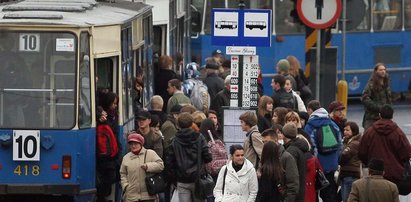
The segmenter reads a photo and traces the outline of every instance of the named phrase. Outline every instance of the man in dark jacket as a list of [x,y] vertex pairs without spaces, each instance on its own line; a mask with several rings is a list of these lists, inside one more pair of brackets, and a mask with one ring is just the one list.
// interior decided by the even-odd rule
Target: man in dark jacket
[[216,95],[219,91],[223,90],[224,86],[224,80],[220,77],[218,75],[219,70],[219,65],[215,63],[211,62],[207,64],[206,65],[207,73],[207,77],[203,80],[203,84],[204,83],[207,85],[209,94],[210,96],[210,100],[213,100],[216,96]]
[[273,101],[274,101],[273,106],[273,110],[277,107],[283,107],[296,111],[298,111],[298,106],[296,98],[294,96],[291,91],[287,92],[284,87],[285,85],[285,77],[280,74],[276,74],[272,79],[271,87],[275,93],[272,97]]
[[[177,122],[181,129],[177,133],[175,138],[173,139],[166,158],[166,173],[175,176],[177,183],[177,188],[179,195],[179,201],[194,201],[199,200],[194,198],[194,183],[200,173],[200,168],[206,163],[211,162],[212,158],[211,154],[208,151],[208,146],[206,140],[201,134],[194,132],[191,128],[193,121],[192,117],[189,113],[185,112],[178,115]],[[198,158],[200,161],[200,166],[198,166]]]
[[297,138],[297,132],[298,134],[297,128],[294,123],[290,122],[290,123],[285,124],[282,130],[283,132],[284,138],[284,142],[285,142],[284,146],[286,149],[286,151],[290,153],[294,158],[296,162],[298,168],[299,178],[299,191],[295,201],[298,202],[304,202],[305,194],[306,168],[306,157],[305,153],[309,152],[309,147],[308,143],[304,140],[299,138]]
[[[294,158],[289,152],[285,151],[284,147],[281,145],[279,146],[280,160],[282,165],[285,172],[285,195],[284,202],[294,202],[298,193],[299,193],[299,177],[298,168],[296,162]],[[264,145],[267,141],[271,141],[277,144],[279,144],[278,142],[278,138],[277,129],[268,129],[264,131],[263,131],[261,135],[262,135]]]
[[163,107],[163,111],[166,111],[169,98],[172,96],[167,92],[168,86],[168,82],[172,79],[177,79],[179,78],[177,74],[172,70],[173,61],[171,57],[169,56],[163,55],[165,56],[160,56],[158,64],[159,65],[159,69],[157,73],[156,73],[154,89],[154,94],[159,95],[163,98],[164,103]]
[[405,163],[411,158],[411,146],[405,134],[392,119],[394,111],[390,105],[383,105],[380,111],[380,115],[381,119],[372,124],[370,128],[365,132],[360,143],[359,154],[360,159],[364,164],[368,163],[370,159],[377,158],[382,159],[385,163],[384,178],[394,183],[398,183],[403,177]]
[[211,100],[211,103],[210,110],[213,110],[217,112],[217,116],[219,119],[220,123],[222,123],[222,115],[223,117],[222,111],[222,107],[225,106],[230,106],[230,89],[231,75],[229,75],[225,78],[224,83],[225,86],[224,89],[218,92],[214,99]]

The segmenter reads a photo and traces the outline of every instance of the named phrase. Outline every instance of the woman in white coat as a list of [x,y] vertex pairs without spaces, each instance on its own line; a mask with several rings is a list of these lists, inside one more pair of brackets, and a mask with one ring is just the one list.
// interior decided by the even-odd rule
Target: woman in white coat
[[244,148],[240,145],[232,145],[230,148],[231,159],[228,164],[222,167],[219,173],[215,188],[214,189],[215,202],[232,202],[236,201],[247,202],[254,202],[258,191],[258,182],[256,172],[252,163],[248,160],[244,158]]

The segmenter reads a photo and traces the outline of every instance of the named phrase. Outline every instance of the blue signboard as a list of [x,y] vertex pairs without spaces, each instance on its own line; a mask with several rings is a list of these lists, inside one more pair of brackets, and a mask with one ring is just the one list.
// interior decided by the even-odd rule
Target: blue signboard
[[271,10],[265,9],[247,9],[243,10],[237,9],[212,9],[212,45],[239,46],[260,46],[271,47],[271,28],[272,14]]

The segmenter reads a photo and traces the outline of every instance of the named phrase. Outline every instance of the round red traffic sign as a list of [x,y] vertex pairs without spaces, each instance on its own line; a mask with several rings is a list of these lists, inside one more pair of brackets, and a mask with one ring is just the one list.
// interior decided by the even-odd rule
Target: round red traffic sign
[[339,17],[341,13],[341,0],[297,0],[297,12],[299,17],[304,24],[312,28],[321,29],[327,28],[336,22]]

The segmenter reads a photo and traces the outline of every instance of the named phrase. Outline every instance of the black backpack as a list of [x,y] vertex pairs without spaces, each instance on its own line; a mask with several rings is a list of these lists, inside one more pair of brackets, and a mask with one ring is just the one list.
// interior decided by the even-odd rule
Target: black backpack
[[292,92],[284,92],[286,93],[282,93],[279,97],[279,102],[278,106],[287,108],[291,109],[295,111],[298,111],[298,108],[296,99]]

